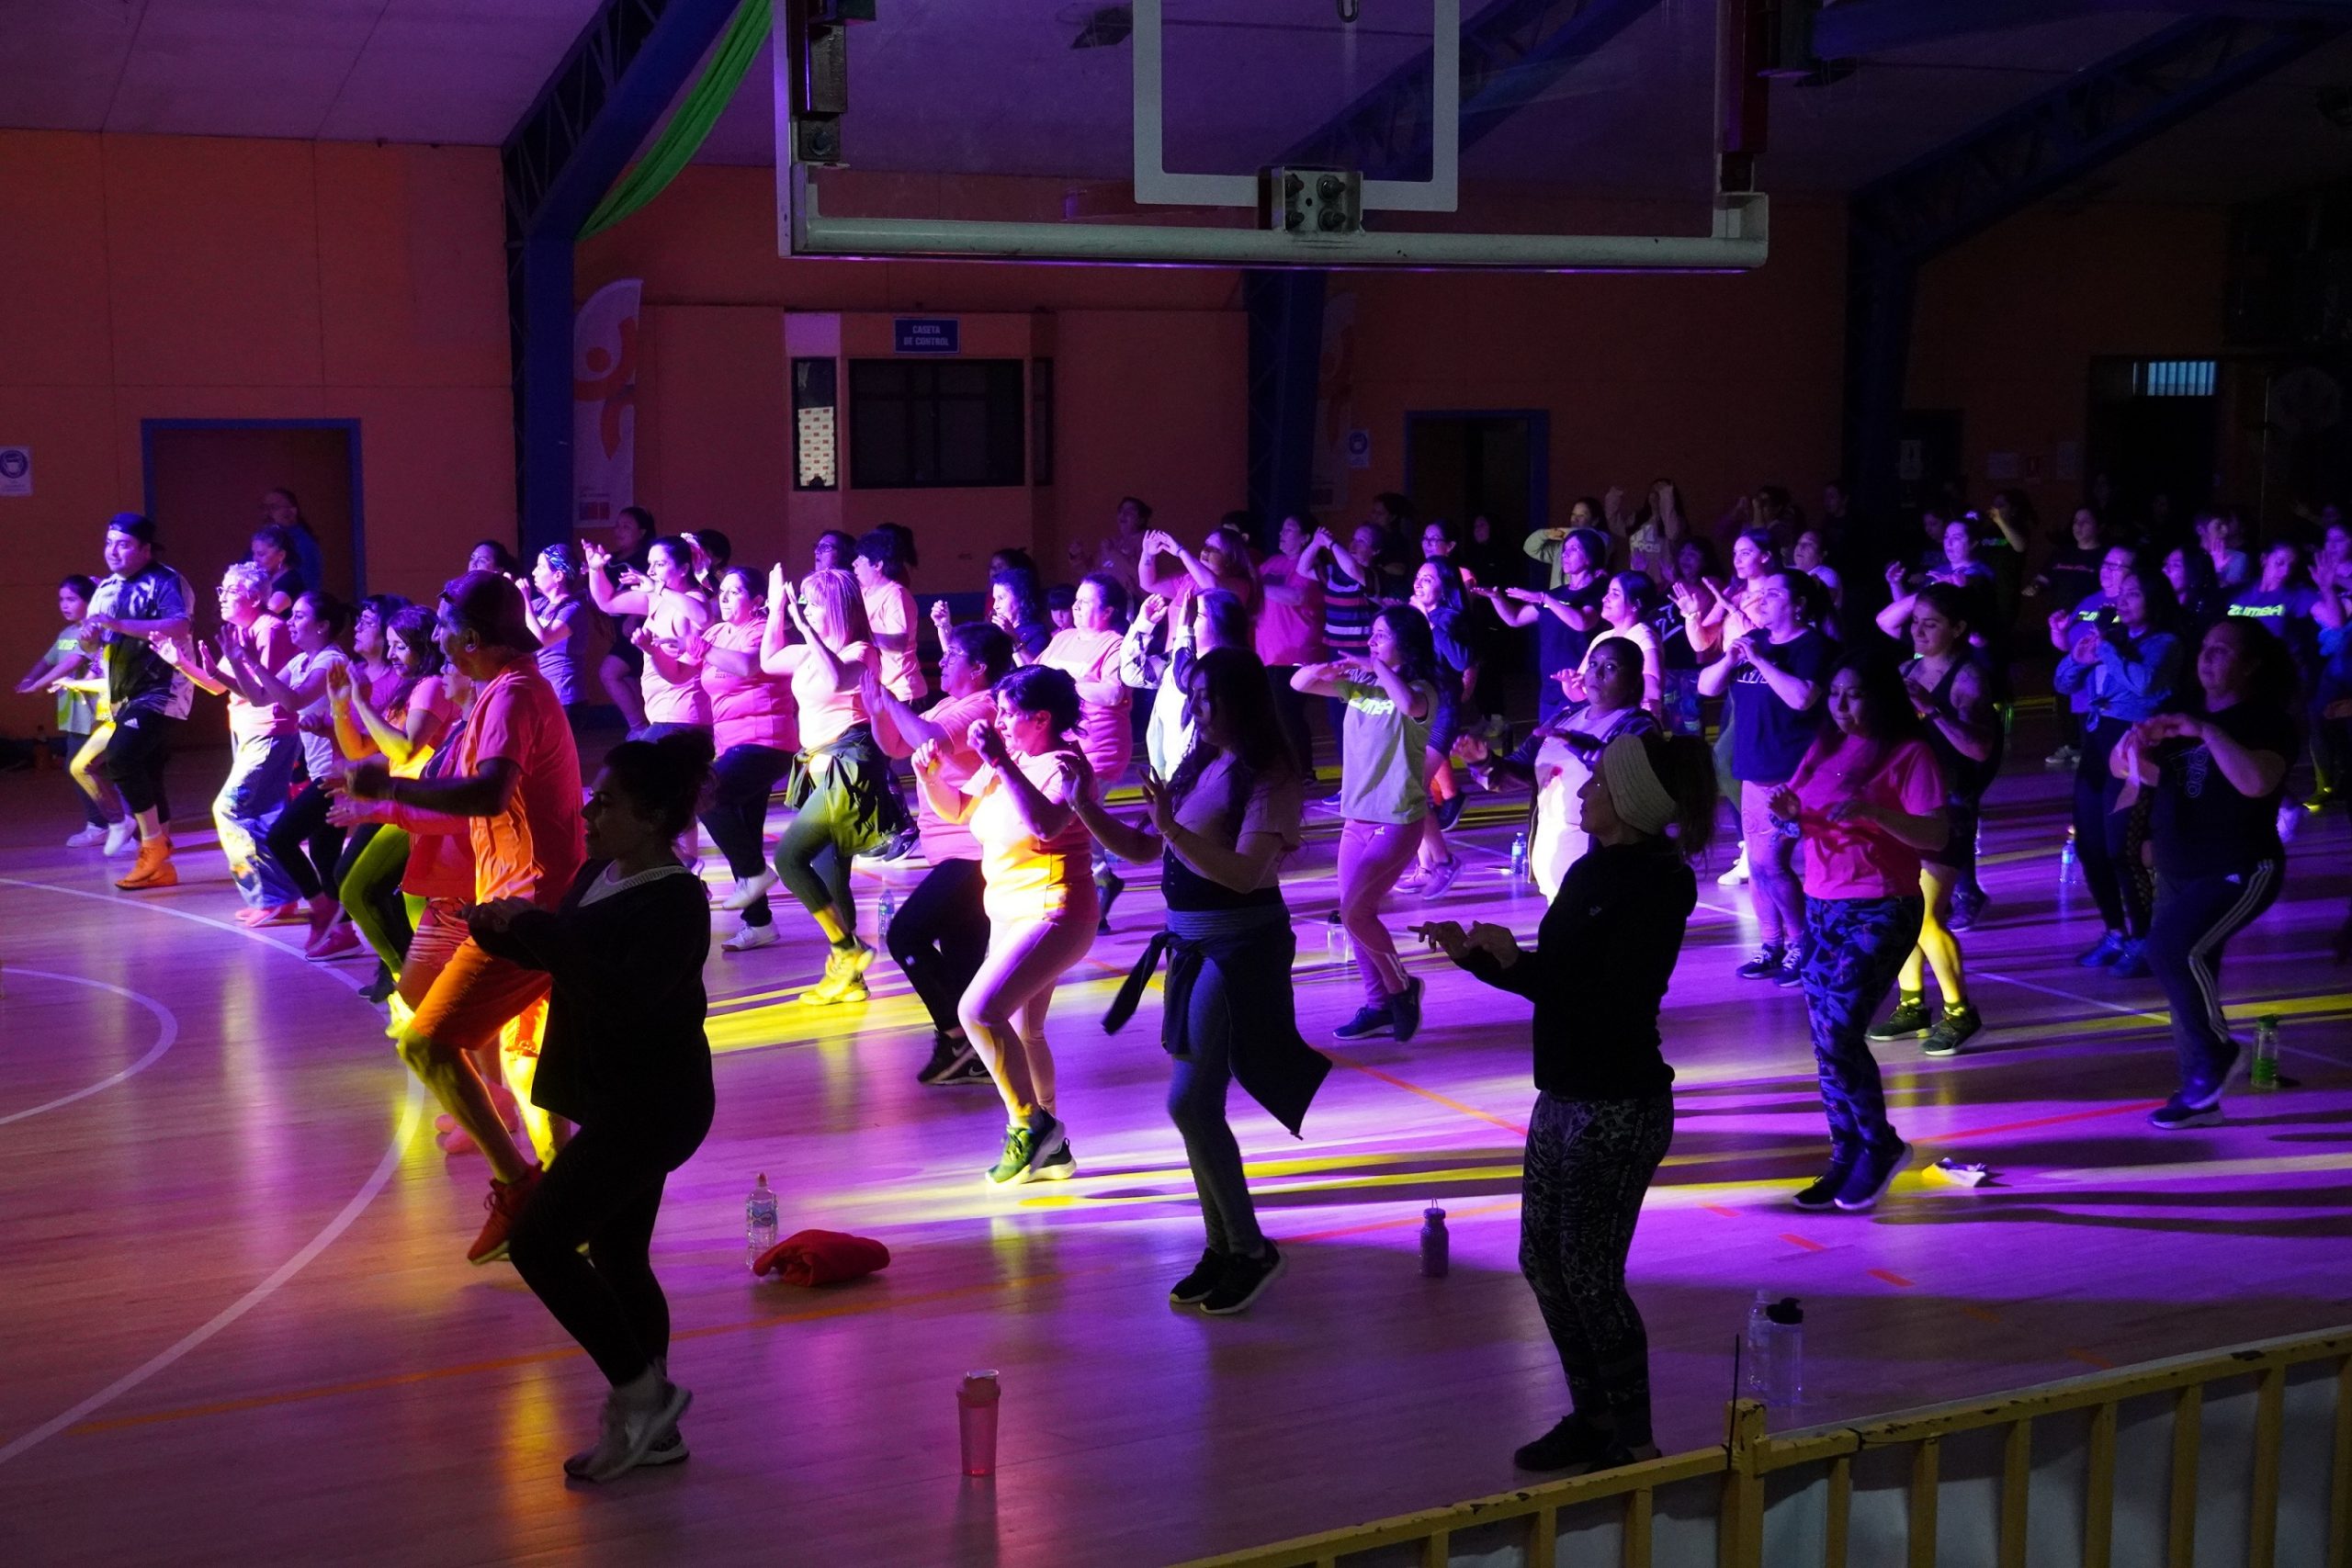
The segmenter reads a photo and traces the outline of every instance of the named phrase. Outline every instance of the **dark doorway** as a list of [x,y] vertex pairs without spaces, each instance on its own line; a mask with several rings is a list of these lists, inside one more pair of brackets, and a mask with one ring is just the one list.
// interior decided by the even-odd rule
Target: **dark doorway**
[[1482,515],[1490,521],[1495,548],[1515,550],[1530,531],[1545,526],[1548,513],[1548,412],[1544,411],[1412,412],[1407,414],[1406,491],[1419,519],[1445,518],[1468,540],[1473,519]]
[[2086,426],[2086,472],[2106,477],[2110,487],[2109,521],[2138,528],[2158,521],[2158,498],[2165,498],[2164,526],[2172,535],[2185,530],[2195,512],[2212,501],[2219,445],[2219,410],[2213,361],[2093,360],[2090,376],[2091,401]]
[[272,488],[291,491],[321,544],[324,588],[347,601],[365,589],[358,422],[355,421],[149,421],[142,423],[146,510],[155,520],[168,558],[205,596],[228,564],[249,556],[252,532],[262,522],[260,498]]

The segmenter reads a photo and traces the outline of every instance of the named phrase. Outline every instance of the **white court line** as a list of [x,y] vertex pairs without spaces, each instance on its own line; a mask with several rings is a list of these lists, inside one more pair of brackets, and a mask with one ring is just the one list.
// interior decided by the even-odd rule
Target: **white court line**
[[170,1049],[179,1036],[179,1021],[168,1007],[147,995],[103,981],[39,969],[17,968],[10,972],[15,976],[31,976],[105,990],[138,1003],[154,1014],[161,1026],[156,1043],[140,1060],[102,1080],[52,1100],[0,1118],[2,1127],[74,1102],[122,1082],[151,1066]]
[[[2168,1012],[2139,1009],[2108,1001],[1993,971],[1970,966],[1965,970],[1968,977],[1990,980],[2120,1016],[2144,1020],[2170,1028],[2171,1020]],[[2301,1046],[2281,1045],[2281,1054],[2301,1055],[2338,1066],[2346,1065],[2339,1058]]]
[[[79,1404],[0,1448],[1,1466],[82,1421],[191,1353],[266,1300],[345,1232],[390,1180],[421,1122],[424,1102],[424,1085],[413,1075],[403,1075],[408,1082],[401,1117],[389,1145],[366,1184],[299,1252],[220,1314],[163,1351]],[[289,953],[294,950],[231,923],[145,903],[2,876],[0,885],[18,886],[137,908],[217,928]],[[336,973],[356,991],[366,983],[340,970]]]
[[[244,926],[136,898],[114,896],[13,877],[0,876],[0,886],[13,886],[95,901],[119,908],[135,908],[143,912],[184,920],[237,936],[310,962],[300,950]],[[354,992],[365,988],[368,979],[359,978],[348,965],[320,964],[312,966],[316,971],[344,981]]]

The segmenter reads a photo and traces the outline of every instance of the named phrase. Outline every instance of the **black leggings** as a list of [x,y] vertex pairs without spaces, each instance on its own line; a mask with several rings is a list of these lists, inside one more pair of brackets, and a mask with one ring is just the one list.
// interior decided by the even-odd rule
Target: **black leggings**
[[281,813],[266,836],[268,846],[305,899],[339,890],[338,870],[346,837],[345,829],[330,823],[326,818],[333,798],[318,781],[306,784]]
[[122,716],[102,755],[97,768],[120,793],[127,811],[133,815],[153,809],[167,823],[170,816],[164,795],[164,775],[170,757],[172,743],[182,721],[141,710]]
[[1626,1265],[1644,1196],[1672,1140],[1674,1114],[1670,1095],[1628,1100],[1572,1100],[1541,1093],[1532,1118],[1524,1156],[1521,1267],[1534,1293],[1568,1382],[1573,1406],[1588,1422],[1611,1428],[1618,1442],[1634,1449],[1653,1441],[1646,1329],[1625,1284]]
[[957,1005],[979,969],[989,946],[989,923],[983,906],[984,883],[979,861],[947,859],[935,863],[898,910],[886,934],[888,947],[941,1033],[960,1032]]
[[2102,718],[2086,728],[2075,780],[2073,815],[2077,858],[2107,928],[2136,940],[2146,935],[2149,914],[2145,873],[2136,863],[2137,844],[2132,840],[2132,813],[2116,809],[2122,784],[2109,773],[2109,754],[2131,728],[2119,719]]
[[[629,1383],[667,1355],[671,1329],[668,1303],[650,1263],[650,1247],[667,1175],[690,1158],[709,1128],[707,1108],[696,1118],[644,1112],[641,1119],[582,1125],[541,1178],[510,1235],[510,1257],[518,1273],[562,1327],[582,1347],[613,1386]],[[584,1240],[590,1248],[585,1258],[576,1250]]]
[[[767,809],[775,784],[788,773],[793,761],[792,754],[764,746],[747,744],[730,747],[715,761],[709,805],[699,818],[727,860],[731,874],[740,883],[767,871],[763,837]],[[742,925],[762,928],[774,922],[768,900],[764,895],[742,911]]]

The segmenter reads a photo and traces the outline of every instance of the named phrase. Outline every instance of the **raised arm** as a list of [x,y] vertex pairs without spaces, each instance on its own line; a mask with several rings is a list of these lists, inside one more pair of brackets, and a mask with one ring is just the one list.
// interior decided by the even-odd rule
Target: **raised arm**
[[590,594],[599,610],[613,617],[645,615],[649,607],[649,595],[641,591],[624,591],[617,588],[609,578],[607,570],[613,560],[609,551],[598,542],[587,541],[582,547],[588,569],[586,578]]

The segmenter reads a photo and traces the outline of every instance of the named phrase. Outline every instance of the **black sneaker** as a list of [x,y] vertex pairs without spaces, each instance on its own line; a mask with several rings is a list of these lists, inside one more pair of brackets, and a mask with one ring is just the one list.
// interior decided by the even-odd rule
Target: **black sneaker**
[[1837,1195],[1844,1187],[1853,1169],[1854,1161],[1834,1158],[1823,1175],[1793,1195],[1792,1201],[1799,1208],[1811,1211],[1824,1211],[1832,1207]]
[[1108,932],[1110,929],[1110,912],[1118,897],[1125,890],[1126,881],[1105,865],[1095,876],[1099,898],[1098,932]]
[[2122,942],[2120,953],[2110,966],[2110,972],[2118,977],[2132,978],[2144,977],[2150,972],[2144,951],[2144,942],[2138,940],[2127,940]]
[[1237,1255],[1230,1258],[1216,1284],[1200,1303],[1202,1312],[1210,1315],[1233,1315],[1247,1310],[1269,1284],[1283,1272],[1286,1262],[1274,1243],[1267,1238],[1263,1256],[1256,1258]]
[[2076,956],[2076,963],[2083,967],[2100,967],[2114,964],[2123,953],[2127,942],[2120,933],[2110,930],[2104,932],[2098,942]]
[[967,1060],[934,1081],[936,1086],[948,1087],[975,1084],[992,1085],[994,1081],[986,1065],[975,1053]]
[[935,1034],[933,1050],[928,1062],[917,1072],[917,1081],[927,1087],[951,1081],[951,1076],[967,1065],[977,1063],[977,1055],[967,1039],[959,1039],[943,1034]]
[[1583,1424],[1578,1417],[1571,1415],[1544,1437],[1517,1450],[1512,1457],[1519,1469],[1570,1476],[1589,1473],[1659,1457],[1659,1451],[1654,1444],[1629,1447],[1616,1440],[1613,1435],[1601,1433]]
[[903,860],[916,849],[921,841],[919,832],[912,827],[901,830],[876,852],[876,858],[889,861]]
[[1786,951],[1780,943],[1765,943],[1750,960],[1739,965],[1735,972],[1737,977],[1748,979],[1775,979],[1781,969]]
[[1039,1181],[1069,1179],[1078,1174],[1073,1147],[1065,1138],[1052,1153],[1032,1163],[1029,1179]]
[[2149,1122],[2160,1130],[2177,1131],[2221,1124],[2224,1119],[2217,1092],[2203,1103],[2195,1102],[2180,1092],[2174,1094],[2164,1106],[2150,1113]]
[[1342,1043],[1351,1043],[1376,1038],[1390,1037],[1396,1034],[1395,1020],[1390,1009],[1360,1008],[1351,1019],[1333,1030],[1333,1038]]
[[1803,985],[1806,951],[1801,944],[1791,944],[1785,952],[1781,967],[1770,978],[1778,987],[1787,989],[1800,988]]
[[1858,1161],[1833,1200],[1836,1209],[1851,1213],[1869,1211],[1914,1152],[1909,1145],[1898,1141],[1891,1149],[1870,1151]]
[[1419,1028],[1424,982],[1420,977],[1410,977],[1405,990],[1390,998],[1390,1010],[1394,1037],[1401,1043],[1410,1040]]
[[1466,806],[1466,795],[1458,793],[1449,799],[1435,806],[1433,813],[1441,831],[1451,831],[1459,820]]
[[1957,1054],[1962,1044],[1983,1029],[1981,1018],[1972,1005],[1962,1004],[1957,1008],[1945,1007],[1937,1021],[1928,1032],[1922,1047],[1923,1055],[1933,1057],[1947,1057]]
[[1231,1259],[1231,1255],[1208,1247],[1193,1269],[1170,1291],[1170,1303],[1178,1305],[1195,1305],[1207,1299],[1220,1281]]
[[1924,1038],[1931,1034],[1931,1021],[1924,1002],[1924,994],[1905,992],[1899,999],[1897,1007],[1884,1021],[1867,1030],[1867,1040],[1877,1043]]
[[1974,925],[1989,903],[1989,897],[1979,887],[1969,886],[1957,889],[1953,895],[1951,910],[1946,927],[1955,932],[1967,931]]

